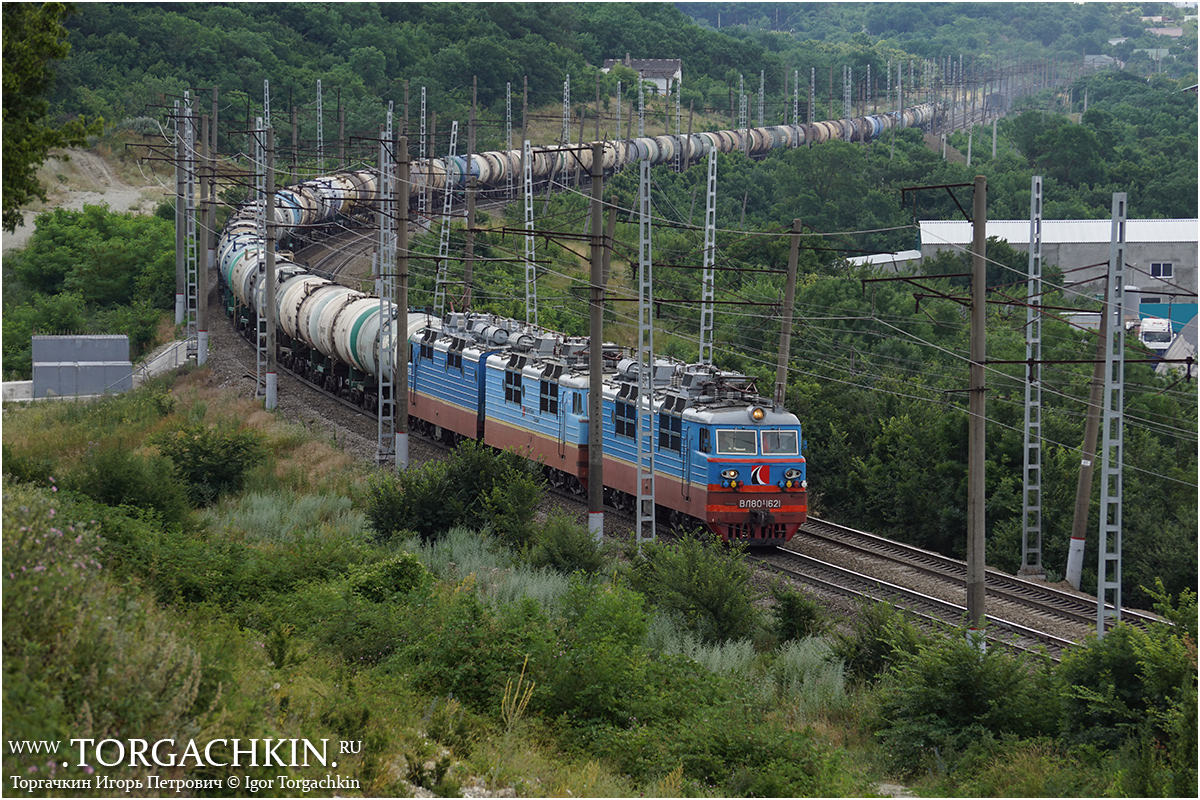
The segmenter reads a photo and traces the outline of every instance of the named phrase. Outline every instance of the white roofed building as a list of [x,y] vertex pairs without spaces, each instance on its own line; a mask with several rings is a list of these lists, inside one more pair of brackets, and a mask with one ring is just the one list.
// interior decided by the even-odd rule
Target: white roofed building
[[[1197,293],[1198,219],[1129,219],[1126,223],[1126,285],[1139,287],[1142,302],[1167,302],[1154,293]],[[1093,220],[1042,220],[1042,263],[1046,266],[1058,266],[1071,284],[1099,282],[1107,275],[1112,225],[1109,219]],[[928,221],[920,223],[922,256],[927,258],[942,250],[969,251],[972,241],[972,224],[965,221]],[[1028,253],[1030,237],[1030,220],[988,220],[986,235],[1004,240],[1015,249]],[[1175,297],[1175,302],[1185,302],[1185,298]]]
[[624,59],[606,59],[601,71],[607,73],[617,64],[625,66],[641,74],[644,81],[651,82],[657,87],[659,94],[666,94],[671,81],[681,82],[682,76],[682,61],[678,59],[631,59],[628,52]]

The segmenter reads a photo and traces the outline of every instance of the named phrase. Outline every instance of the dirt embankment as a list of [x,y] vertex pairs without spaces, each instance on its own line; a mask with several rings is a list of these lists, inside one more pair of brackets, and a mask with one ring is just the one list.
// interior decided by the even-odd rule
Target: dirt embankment
[[66,152],[70,160],[64,160],[61,155],[49,158],[39,170],[39,177],[49,197],[46,203],[36,203],[23,210],[26,222],[12,234],[4,233],[2,239],[2,250],[6,251],[24,246],[33,232],[37,214],[51,208],[82,209],[84,205],[106,205],[114,212],[152,213],[159,202],[173,190],[173,186],[166,185],[159,176],[135,169],[127,180],[118,176],[104,158],[92,151],[73,149]]

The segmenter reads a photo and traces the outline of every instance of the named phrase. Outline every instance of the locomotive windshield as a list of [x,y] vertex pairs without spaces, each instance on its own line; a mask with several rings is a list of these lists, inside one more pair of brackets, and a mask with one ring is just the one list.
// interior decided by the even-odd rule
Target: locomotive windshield
[[721,455],[757,455],[757,438],[755,430],[716,430],[717,444],[717,453]]
[[787,430],[775,430],[773,431],[763,431],[761,435],[762,441],[762,454],[767,455],[799,455],[797,431]]

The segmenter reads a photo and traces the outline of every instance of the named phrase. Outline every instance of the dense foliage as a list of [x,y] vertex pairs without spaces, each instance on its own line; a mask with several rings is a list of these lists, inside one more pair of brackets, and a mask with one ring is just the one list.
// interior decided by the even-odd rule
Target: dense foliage
[[163,310],[173,307],[175,287],[174,226],[160,215],[113,214],[104,206],[85,206],[81,211],[59,208],[38,215],[35,229],[28,246],[4,259],[3,370],[6,378],[28,379],[32,368],[30,335],[91,332],[129,335],[131,358],[137,360],[154,340]]
[[[1195,82],[1196,28],[1191,22],[1183,39],[1170,44],[1175,59],[1153,65],[1134,50],[1164,46],[1137,17],[1116,6],[1100,4],[820,4],[504,3],[335,4],[324,8],[302,3],[85,4],[70,22],[72,53],[62,64],[53,100],[56,112],[102,114],[113,121],[146,115],[147,97],[179,97],[188,86],[219,87],[222,120],[244,119],[261,106],[264,79],[270,80],[274,103],[301,107],[301,139],[311,143],[317,134],[310,103],[318,79],[346,112],[348,130],[375,130],[380,100],[418,107],[421,86],[427,89],[429,109],[445,119],[464,119],[475,78],[482,111],[481,149],[499,149],[507,83],[513,86],[515,120],[524,78],[528,80],[530,109],[561,101],[563,81],[570,74],[579,107],[590,105],[599,68],[609,58],[682,58],[684,106],[730,118],[741,75],[752,94],[762,72],[768,97],[767,124],[792,112],[782,98],[799,70],[804,96],[814,70],[822,116],[830,99],[830,69],[836,69],[836,103],[841,103],[840,70],[848,65],[861,82],[871,67],[875,95],[886,92],[888,67],[911,57],[934,59],[965,57],[971,74],[1049,59],[1065,74],[1075,74],[1081,54],[1118,53],[1138,75],[1161,71],[1176,80]],[[617,76],[600,76],[605,111],[615,94]],[[625,103],[636,102],[635,75],[624,74]],[[928,91],[928,81],[918,68],[911,90]],[[1106,40],[1117,35],[1130,38],[1115,50]],[[327,114],[336,103],[326,94]],[[725,23],[715,31],[718,13]]]
[[[1137,74],[1161,73],[1194,83],[1197,54],[1196,22],[1184,22],[1180,9],[1169,3],[1142,3],[1132,7],[1117,4],[1021,3],[868,3],[864,4],[727,2],[684,3],[675,6],[705,27],[758,42],[794,62],[804,63],[805,55],[796,51],[792,36],[799,31],[815,42],[847,52],[875,39],[920,58],[964,57],[968,70],[1006,68],[1001,52],[1023,60],[1050,58],[1069,68],[1082,54],[1114,56]],[[1174,39],[1150,31],[1167,25],[1140,16],[1164,16],[1183,28],[1184,36]],[[1151,51],[1169,48],[1169,54],[1159,63]],[[854,59],[855,74],[862,75],[865,64],[861,57]]]

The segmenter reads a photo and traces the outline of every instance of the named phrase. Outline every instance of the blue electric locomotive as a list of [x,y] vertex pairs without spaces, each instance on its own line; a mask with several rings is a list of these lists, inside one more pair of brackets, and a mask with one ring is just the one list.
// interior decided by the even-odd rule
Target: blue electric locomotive
[[[470,437],[500,449],[513,449],[541,462],[552,485],[584,495],[588,481],[588,429],[589,353],[587,339],[564,336],[491,315],[453,313],[441,321],[410,314],[409,411],[417,430],[448,442]],[[793,414],[773,410],[744,375],[660,358],[654,364],[652,413],[642,422],[654,450],[657,506],[663,522],[680,527],[705,526],[721,537],[759,545],[780,544],[791,538],[807,516],[807,488],[801,426]],[[637,493],[637,364],[613,344],[604,345],[603,447],[606,502],[633,512]]]

